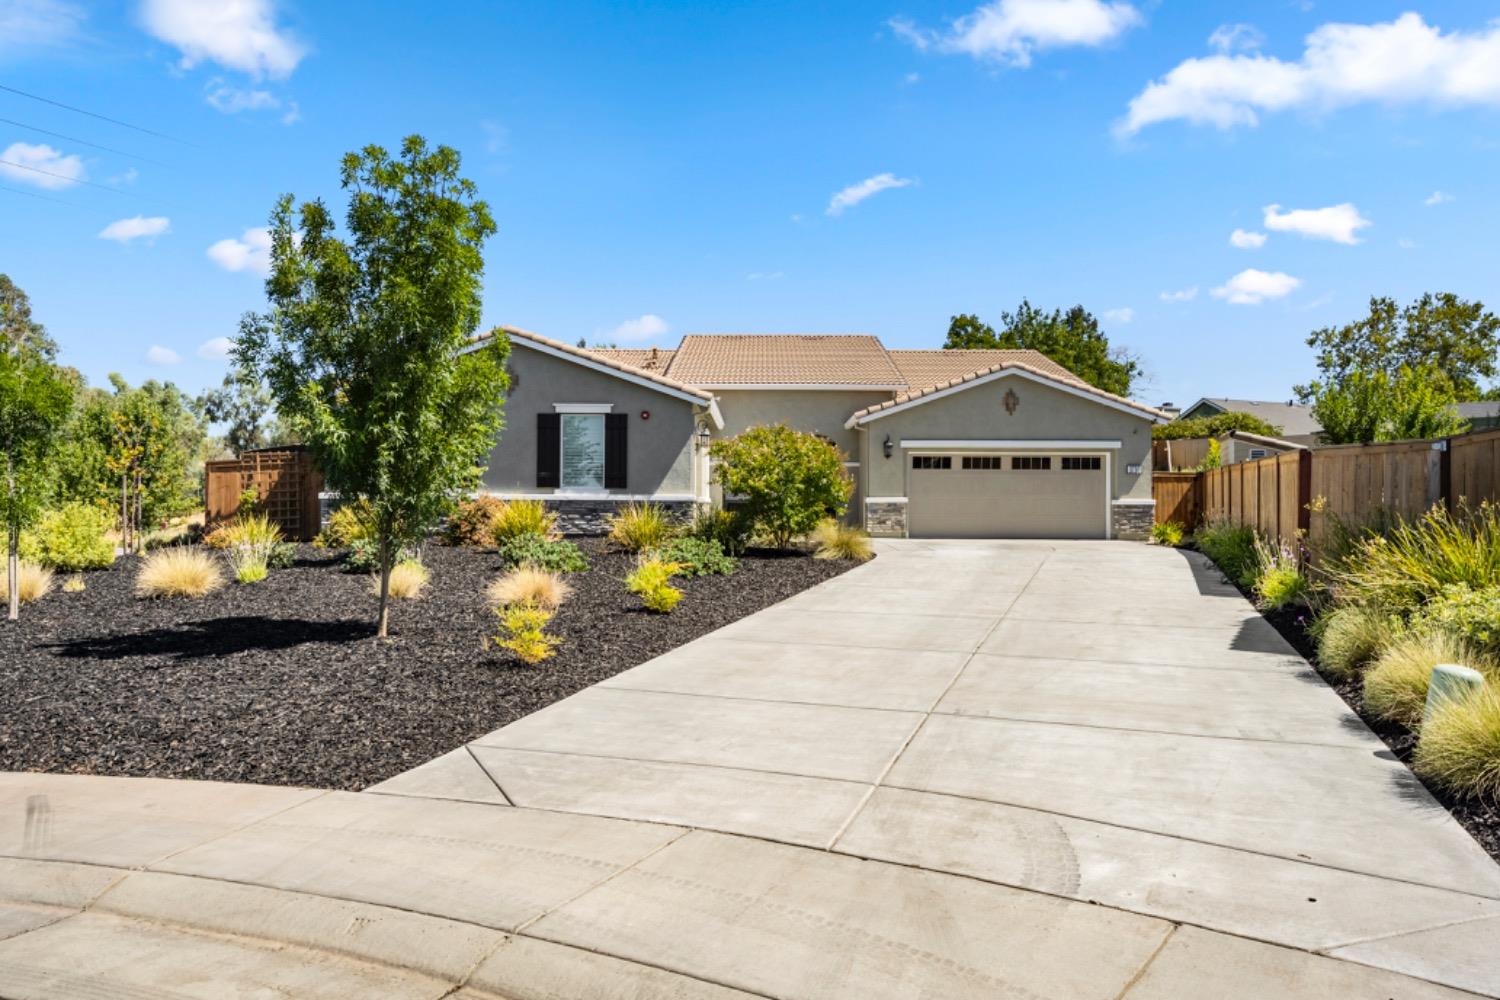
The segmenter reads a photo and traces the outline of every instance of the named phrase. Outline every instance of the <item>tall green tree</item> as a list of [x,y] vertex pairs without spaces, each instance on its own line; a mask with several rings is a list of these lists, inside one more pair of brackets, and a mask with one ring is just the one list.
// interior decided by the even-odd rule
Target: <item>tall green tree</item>
[[33,319],[30,301],[26,293],[14,283],[8,275],[0,272],[0,349],[29,348],[42,356],[44,360],[50,361],[55,357],[57,346],[54,340],[47,334],[43,325]]
[[1462,432],[1466,423],[1458,416],[1453,389],[1445,375],[1430,366],[1419,368],[1401,367],[1394,374],[1381,370],[1353,369],[1337,381],[1324,384],[1316,381],[1309,386],[1313,417],[1321,424],[1323,441],[1336,444],[1436,438]]
[[18,556],[21,530],[39,514],[50,473],[50,460],[71,408],[73,387],[69,379],[32,344],[18,342],[0,351],[0,460],[3,464],[3,482],[0,486],[0,522],[4,525],[7,543],[8,619],[17,620],[19,608],[19,571]]
[[264,381],[255,373],[236,367],[225,375],[220,387],[203,391],[193,402],[194,411],[202,419],[210,423],[225,425],[222,444],[231,454],[237,455],[248,450],[298,442],[295,437],[277,416],[270,392]]
[[1030,349],[1040,352],[1094,386],[1117,395],[1126,396],[1143,373],[1139,359],[1124,348],[1111,346],[1096,317],[1079,304],[1065,311],[1056,309],[1050,312],[1036,308],[1025,299],[1015,311],[1001,313],[1002,327],[999,333],[970,313],[952,317],[944,347],[948,349]]
[[272,215],[272,273],[266,284],[270,311],[244,317],[235,352],[236,361],[265,379],[281,413],[310,447],[332,489],[369,502],[377,535],[379,574],[378,636],[387,636],[390,569],[402,543],[419,537],[453,506],[454,497],[477,484],[481,463],[501,428],[509,342],[499,335],[476,343],[470,340],[480,321],[484,241],[496,231],[489,209],[460,171],[460,154],[444,145],[431,149],[420,136],[410,136],[395,157],[374,144],[342,159],[342,185],[349,193],[347,242],[336,235],[333,218],[320,200],[295,206],[292,196],[281,197]]
[[[1427,293],[1402,308],[1390,297],[1371,297],[1368,315],[1344,326],[1315,329],[1306,340],[1315,351],[1319,375],[1315,383],[1294,388],[1302,402],[1312,402],[1315,387],[1337,386],[1356,373],[1383,373],[1394,382],[1400,368],[1431,373],[1450,382],[1456,401],[1475,400],[1485,395],[1484,384],[1497,376],[1497,351],[1500,347],[1500,320],[1479,301],[1466,301],[1451,293]],[[1358,394],[1358,386],[1349,386],[1350,393]]]

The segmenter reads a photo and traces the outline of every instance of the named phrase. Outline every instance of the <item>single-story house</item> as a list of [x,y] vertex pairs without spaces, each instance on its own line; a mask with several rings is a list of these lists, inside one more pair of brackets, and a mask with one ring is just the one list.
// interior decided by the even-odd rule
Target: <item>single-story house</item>
[[1206,418],[1229,412],[1240,412],[1252,415],[1280,429],[1279,439],[1309,447],[1318,443],[1321,427],[1313,416],[1311,407],[1290,401],[1283,402],[1220,398],[1202,398],[1179,411],[1176,419]]
[[855,486],[848,516],[875,535],[904,537],[1144,538],[1153,522],[1151,426],[1169,419],[1162,411],[1098,389],[1037,352],[1020,350],[888,350],[872,335],[688,334],[676,348],[587,349],[505,326],[483,336],[508,336],[511,348],[506,427],[490,456],[483,489],[500,497],[540,497],[560,512],[565,530],[597,530],[604,515],[631,500],[647,500],[684,510],[716,500],[708,452],[713,442],[753,426],[781,422],[824,438],[839,449]]
[[1469,431],[1476,431],[1490,430],[1500,427],[1500,401],[1477,401],[1457,404],[1457,410],[1460,417],[1467,422]]

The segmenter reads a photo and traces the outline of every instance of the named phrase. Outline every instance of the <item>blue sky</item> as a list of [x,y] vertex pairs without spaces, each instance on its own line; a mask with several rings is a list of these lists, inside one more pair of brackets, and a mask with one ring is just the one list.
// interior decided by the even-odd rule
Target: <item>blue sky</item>
[[1495,305],[1500,204],[1500,4],[1218,3],[1028,0],[970,3],[454,4],[0,0],[0,85],[169,136],[162,138],[0,89],[0,267],[31,294],[35,311],[88,379],[167,377],[193,392],[223,376],[222,348],[243,311],[263,305],[255,230],[282,191],[343,206],[336,173],[340,154],[373,141],[392,147],[411,131],[458,148],[501,228],[486,253],[485,324],[511,323],[559,338],[670,344],[683,332],[872,332],[894,347],[940,346],[951,313],[974,312],[994,322],[1024,296],[1048,308],[1081,302],[1103,318],[1111,339],[1142,355],[1149,378],[1137,394],[1150,403],[1218,395],[1281,399],[1312,373],[1307,331],[1362,316],[1369,295],[1448,290]]

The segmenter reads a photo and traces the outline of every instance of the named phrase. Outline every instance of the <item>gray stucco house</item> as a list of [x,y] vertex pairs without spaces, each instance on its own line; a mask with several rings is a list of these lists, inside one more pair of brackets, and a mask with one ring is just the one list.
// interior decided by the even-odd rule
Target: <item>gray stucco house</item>
[[484,335],[509,337],[512,386],[506,405],[506,427],[490,456],[484,491],[500,497],[540,497],[562,513],[565,530],[596,529],[604,514],[631,500],[649,500],[682,510],[717,501],[708,452],[713,441],[760,424],[783,422],[831,441],[841,451],[855,488],[848,515],[875,535],[925,537],[1141,538],[1153,523],[1151,425],[1170,419],[1166,413],[1095,388],[1037,352],[1006,350],[888,350],[872,335],[688,334],[675,349],[585,349],[506,326]]
[[1292,444],[1310,447],[1318,443],[1321,429],[1309,406],[1289,401],[1284,402],[1204,397],[1182,409],[1177,419],[1207,418],[1230,412],[1240,412],[1252,415],[1279,429],[1278,439]]

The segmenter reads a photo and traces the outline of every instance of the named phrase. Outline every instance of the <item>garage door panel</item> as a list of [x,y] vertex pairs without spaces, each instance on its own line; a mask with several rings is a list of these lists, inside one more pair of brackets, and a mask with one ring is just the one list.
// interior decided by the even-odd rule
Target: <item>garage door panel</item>
[[1001,470],[964,470],[956,460],[949,469],[915,468],[908,469],[908,502],[909,532],[914,537],[1103,538],[1106,524],[1105,475],[1103,470],[1061,470],[1060,456],[1053,456],[1051,470],[1013,469],[1008,457]]

